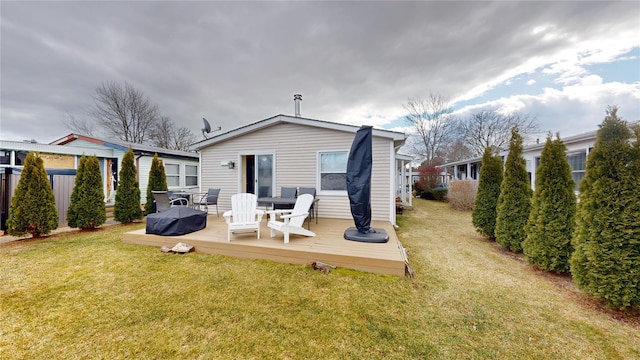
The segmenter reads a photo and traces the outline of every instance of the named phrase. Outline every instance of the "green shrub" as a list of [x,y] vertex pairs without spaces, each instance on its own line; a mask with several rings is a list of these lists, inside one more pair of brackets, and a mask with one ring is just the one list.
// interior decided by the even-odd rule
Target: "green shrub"
[[139,184],[136,178],[136,169],[134,161],[134,155],[131,148],[124,155],[120,172],[116,192],[114,210],[114,216],[115,220],[124,223],[128,223],[142,219],[143,215],[140,206],[140,193]]
[[30,152],[26,157],[19,181],[11,201],[9,212],[9,216],[6,223],[8,235],[20,236],[26,234],[32,234],[35,238],[47,234],[58,227],[58,218],[53,191],[46,172],[44,166],[43,160],[35,152]]
[[165,170],[162,161],[158,159],[158,155],[159,154],[155,153],[151,163],[151,167],[149,173],[149,177],[146,195],[145,214],[155,213],[155,204],[153,200],[153,196],[152,191],[167,191],[168,189]]
[[436,200],[436,199],[431,189],[427,189],[420,192],[420,198],[427,200]]
[[83,188],[82,184],[84,180],[84,171],[86,160],[84,153],[80,158],[79,162],[75,177],[74,186],[70,199],[69,207],[67,210],[67,225],[73,228],[78,228],[78,215],[80,210],[82,209],[80,203],[83,195],[82,194]]
[[497,213],[497,206],[503,174],[503,163],[500,156],[494,155],[491,148],[487,147],[483,156],[482,165],[480,171],[480,175],[477,195],[475,203],[475,208],[472,215],[472,221],[478,233],[490,239],[495,240],[495,228]]
[[447,198],[448,189],[442,187],[432,188],[431,192],[435,200],[440,201],[445,201]]
[[524,229],[528,221],[531,204],[530,204],[532,193],[528,174],[526,168],[526,163],[522,155],[523,150],[522,139],[517,128],[513,127],[510,146],[505,166],[504,178],[501,184],[500,193],[498,200],[496,224],[495,232],[496,240],[501,246],[514,252],[522,252],[522,244],[526,235]]
[[575,185],[571,175],[571,167],[566,158],[566,147],[557,134],[555,141],[548,137],[540,159],[540,165],[536,171],[536,179],[531,211],[526,228],[526,238],[522,244],[523,251],[528,261],[543,270],[561,273],[569,272],[569,259],[573,251],[571,239],[574,228],[574,218],[576,210],[576,199],[574,191]]
[[571,272],[578,287],[613,306],[622,309],[640,306],[640,129],[635,129],[635,144],[629,143],[632,135],[626,123],[617,117],[617,107],[607,107],[606,116],[598,132],[595,146],[588,156],[585,178],[581,181],[576,226],[573,241],[575,250],[570,260]]
[[102,178],[99,161],[96,156],[91,156],[85,159],[84,169],[82,173],[81,190],[82,195],[78,203],[77,219],[76,226],[82,229],[90,229],[98,227],[106,222],[106,216]]

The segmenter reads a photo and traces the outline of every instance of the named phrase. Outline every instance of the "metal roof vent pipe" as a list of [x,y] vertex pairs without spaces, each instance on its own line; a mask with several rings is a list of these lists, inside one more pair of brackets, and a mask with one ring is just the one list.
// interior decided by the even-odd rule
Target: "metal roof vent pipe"
[[295,112],[295,117],[301,117],[300,112],[300,107],[302,99],[302,95],[300,94],[294,94]]

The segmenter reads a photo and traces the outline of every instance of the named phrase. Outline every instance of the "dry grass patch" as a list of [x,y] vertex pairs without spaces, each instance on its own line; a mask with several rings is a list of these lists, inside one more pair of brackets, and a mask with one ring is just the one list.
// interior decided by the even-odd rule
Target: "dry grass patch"
[[337,269],[326,275],[307,267],[192,253],[183,255],[165,254],[152,247],[125,245],[121,242],[123,233],[132,227],[116,226],[97,232],[60,235],[43,240],[13,243],[0,247],[0,359],[91,358],[202,358],[307,358],[350,359],[375,358],[404,359],[498,358],[567,359],[628,359],[640,357],[640,329],[632,323],[619,321],[596,309],[586,307],[520,261],[503,255],[490,243],[480,240],[473,231],[469,214],[451,211],[446,203],[419,201],[401,219],[399,236],[408,249],[416,275],[414,280]]

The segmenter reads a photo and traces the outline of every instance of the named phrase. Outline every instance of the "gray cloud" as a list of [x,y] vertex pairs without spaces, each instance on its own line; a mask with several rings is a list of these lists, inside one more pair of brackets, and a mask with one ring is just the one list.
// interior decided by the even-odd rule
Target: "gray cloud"
[[[0,138],[7,140],[36,139],[42,142],[49,142],[70,132],[62,124],[68,113],[81,116],[91,105],[95,88],[104,81],[129,82],[158,104],[163,114],[198,133],[203,116],[227,130],[281,113],[293,114],[293,93],[303,93],[302,116],[333,121],[360,121],[370,115],[392,119],[409,97],[425,97],[432,92],[455,98],[461,97],[475,87],[489,83],[534,57],[549,58],[585,39],[614,38],[625,32],[638,31],[640,4],[631,2],[237,2],[1,2],[1,107]],[[545,25],[552,26],[555,36],[545,38],[532,30]]]

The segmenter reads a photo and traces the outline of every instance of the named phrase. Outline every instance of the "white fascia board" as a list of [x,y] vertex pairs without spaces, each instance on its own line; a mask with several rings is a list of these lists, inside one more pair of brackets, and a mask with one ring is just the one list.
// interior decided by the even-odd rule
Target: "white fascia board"
[[113,157],[113,150],[90,148],[78,147],[62,145],[55,145],[36,143],[9,141],[0,140],[0,149],[22,151],[31,151],[47,153],[73,155],[77,155],[79,156],[84,154],[88,156],[95,155],[98,157],[104,157],[106,158]]

